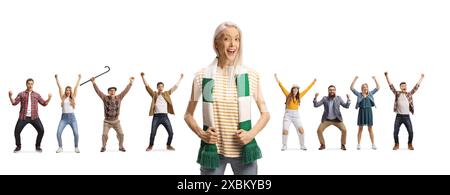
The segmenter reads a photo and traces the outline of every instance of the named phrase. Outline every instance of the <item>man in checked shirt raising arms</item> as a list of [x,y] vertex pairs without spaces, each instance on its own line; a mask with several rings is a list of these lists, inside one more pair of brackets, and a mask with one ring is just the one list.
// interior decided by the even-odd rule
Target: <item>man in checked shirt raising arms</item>
[[20,103],[21,104],[19,118],[15,127],[15,133],[14,131],[16,146],[14,153],[20,152],[21,148],[21,140],[20,135],[23,129],[27,124],[31,124],[36,130],[38,134],[37,136],[36,143],[35,147],[37,152],[42,152],[41,146],[41,142],[44,134],[44,128],[39,118],[38,111],[38,103],[43,106],[47,106],[52,96],[49,92],[48,96],[48,100],[44,100],[39,94],[33,91],[33,87],[34,83],[33,79],[29,78],[26,82],[27,89],[23,92],[19,93],[15,99],[12,98],[13,93],[9,90],[9,97],[12,104],[14,106]]

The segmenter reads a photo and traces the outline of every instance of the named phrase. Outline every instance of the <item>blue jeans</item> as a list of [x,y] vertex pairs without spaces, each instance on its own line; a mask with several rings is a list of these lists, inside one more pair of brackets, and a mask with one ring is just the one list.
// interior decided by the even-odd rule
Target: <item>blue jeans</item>
[[57,138],[59,147],[62,147],[62,140],[61,136],[64,129],[69,124],[72,129],[74,137],[74,141],[75,147],[78,147],[78,142],[79,138],[77,121],[75,117],[74,113],[63,113],[61,117],[60,123],[59,123],[57,131]]
[[171,145],[171,144],[173,137],[173,132],[171,124],[169,118],[167,114],[154,114],[152,122],[152,126],[151,130],[150,141],[149,145],[153,145],[154,144],[154,140],[157,132],[158,127],[162,124],[165,128],[168,134],[168,135],[167,145]]
[[233,158],[225,157],[222,155],[220,155],[220,160],[219,167],[215,169],[208,169],[201,167],[201,175],[224,175],[226,166],[229,162],[231,165],[231,167],[233,171],[234,175],[257,175],[257,162],[255,161],[251,163],[247,164],[243,164],[241,160],[241,158]]
[[408,144],[412,144],[413,138],[413,129],[411,121],[409,115],[403,115],[397,114],[395,121],[394,128],[394,140],[396,144],[399,144],[399,131],[402,124],[404,124],[407,130],[409,136],[408,139]]

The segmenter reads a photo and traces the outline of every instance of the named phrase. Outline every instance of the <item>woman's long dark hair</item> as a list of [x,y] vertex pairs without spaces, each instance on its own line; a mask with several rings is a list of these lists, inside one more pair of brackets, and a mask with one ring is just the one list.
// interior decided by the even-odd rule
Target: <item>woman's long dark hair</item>
[[[290,92],[287,98],[286,99],[285,105],[286,104],[290,101],[297,101],[297,104],[300,104],[300,92],[298,87],[292,87]],[[296,95],[294,97],[293,92],[294,88],[297,88],[298,91]]]

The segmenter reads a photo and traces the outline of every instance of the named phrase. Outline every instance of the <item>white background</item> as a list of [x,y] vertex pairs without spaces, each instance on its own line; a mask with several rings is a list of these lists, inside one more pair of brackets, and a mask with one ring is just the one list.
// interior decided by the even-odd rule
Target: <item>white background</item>
[[[234,21],[243,30],[243,45],[244,63],[261,73],[263,91],[271,116],[268,126],[256,137],[265,157],[258,161],[260,174],[449,174],[448,142],[450,134],[448,127],[448,78],[446,68],[450,62],[450,3],[446,1],[383,1],[315,1],[247,0],[209,1],[205,0],[127,1],[0,1],[0,92],[1,112],[0,129],[0,174],[199,174],[199,166],[195,162],[200,139],[188,128],[183,119],[194,73],[209,64],[215,56],[212,47],[212,36],[217,25],[225,21]],[[103,71],[106,64],[112,68],[111,72],[96,81],[103,91],[110,86],[117,86],[121,92],[131,75],[137,78],[130,92],[122,101],[121,120],[125,135],[126,153],[119,153],[114,130],[109,133],[108,152],[100,154],[103,111],[103,105],[90,84],[80,87],[76,111],[80,135],[80,154],[73,153],[73,138],[70,127],[66,128],[63,135],[64,153],[56,154],[57,145],[56,132],[61,113],[54,73],[59,73],[62,85],[74,85],[78,72],[83,75],[83,81]],[[148,80],[154,87],[159,80],[165,82],[167,88],[173,85],[182,72],[186,77],[172,97],[176,114],[171,119],[175,134],[173,142],[176,152],[165,152],[166,132],[161,126],[156,137],[155,152],[145,152],[149,138],[151,119],[148,115],[151,100],[138,76],[141,71],[146,72]],[[28,125],[22,133],[23,152],[14,155],[14,129],[20,107],[10,105],[7,93],[11,89],[15,95],[25,89],[25,80],[30,77],[35,80],[35,90],[45,98],[50,91],[55,96],[47,107],[40,107],[40,116],[45,128],[42,155],[33,151],[37,131]],[[347,152],[338,150],[340,132],[331,126],[325,133],[328,149],[324,151],[317,151],[319,145],[316,132],[324,108],[314,108],[311,103],[315,92],[325,95],[329,84],[337,85],[337,95],[350,94],[353,101],[350,109],[342,111],[348,131]],[[392,111],[394,96],[389,90],[383,74],[387,69],[396,87],[402,81],[407,82],[410,90],[418,80],[421,73],[425,73],[424,82],[414,97],[416,113],[412,118],[415,136],[415,151],[406,151],[407,133],[403,126],[400,133],[401,151],[392,151],[395,113]],[[281,153],[281,128],[284,109],[284,97],[272,76],[276,72],[287,88],[297,82],[303,89],[316,77],[318,82],[302,101],[300,112],[306,132],[307,152],[300,151],[296,133],[291,126],[289,141],[290,150]],[[354,108],[356,98],[348,89],[355,74],[361,78],[356,85],[357,90],[362,82],[368,82],[371,89],[375,86],[370,76],[376,75],[381,84],[381,91],[375,96],[378,107],[374,110],[374,129],[378,151],[371,151],[368,133],[364,131],[361,151],[356,150],[357,112]],[[201,123],[200,106],[195,117]],[[258,113],[255,105],[253,119],[257,121]],[[233,174],[229,168],[226,174]]]

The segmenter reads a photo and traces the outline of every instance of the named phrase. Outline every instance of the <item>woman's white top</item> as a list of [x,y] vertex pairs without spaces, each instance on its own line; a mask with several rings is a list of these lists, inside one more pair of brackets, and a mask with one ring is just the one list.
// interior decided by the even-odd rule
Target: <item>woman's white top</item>
[[63,114],[64,113],[74,113],[74,108],[71,104],[70,102],[70,98],[68,96],[64,101],[62,109]]

